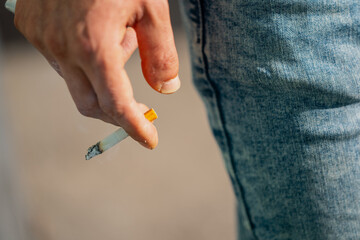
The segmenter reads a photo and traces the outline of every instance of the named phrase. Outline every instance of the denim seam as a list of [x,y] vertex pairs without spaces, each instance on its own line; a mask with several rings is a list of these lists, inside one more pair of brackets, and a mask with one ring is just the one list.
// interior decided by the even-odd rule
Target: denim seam
[[246,202],[244,196],[244,191],[237,176],[235,174],[234,166],[235,166],[234,162],[234,158],[232,152],[232,148],[229,143],[230,140],[224,124],[225,120],[223,117],[223,110],[219,101],[219,93],[214,86],[213,82],[211,80],[210,75],[208,71],[208,66],[209,66],[207,57],[205,51],[205,46],[206,42],[205,41],[206,37],[205,28],[205,15],[204,11],[203,0],[198,0],[200,11],[200,29],[201,33],[200,36],[201,52],[203,60],[204,72],[210,86],[215,93],[213,97],[216,104],[217,112],[216,117],[219,123],[220,129],[222,131],[225,138],[225,144],[227,147],[227,155],[229,156],[231,172],[230,175],[233,175],[234,180],[236,187],[241,199],[244,206],[247,220],[251,227],[251,232],[254,239],[259,239],[255,236],[254,229],[254,225],[252,221],[251,221],[248,204]]

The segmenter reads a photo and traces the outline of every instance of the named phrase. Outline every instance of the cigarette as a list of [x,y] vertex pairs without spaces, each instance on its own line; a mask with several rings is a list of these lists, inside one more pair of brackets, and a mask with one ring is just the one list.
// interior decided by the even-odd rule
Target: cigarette
[[[119,129],[101,141],[92,146],[88,148],[87,154],[86,154],[84,159],[89,160],[94,157],[101,154],[115,145],[123,140],[129,136],[123,128],[119,128]],[[146,118],[147,119],[152,122],[153,121],[158,118],[158,117],[154,109],[151,109],[144,113],[144,114]]]

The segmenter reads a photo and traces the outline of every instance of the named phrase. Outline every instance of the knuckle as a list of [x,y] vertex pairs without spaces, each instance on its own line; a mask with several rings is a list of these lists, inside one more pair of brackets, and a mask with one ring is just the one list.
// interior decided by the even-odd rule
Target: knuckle
[[89,59],[93,60],[97,60],[99,52],[102,48],[101,43],[101,37],[103,37],[98,35],[99,34],[94,34],[95,29],[94,31],[95,26],[90,26],[89,23],[85,22],[81,22],[77,24],[74,36],[73,35],[73,40],[76,45],[77,49],[77,52],[80,58],[81,58],[88,61]]
[[117,46],[113,42],[109,43],[109,41],[99,29],[99,26],[90,26],[90,24],[86,22],[82,22],[77,24],[76,28],[75,33],[71,38],[74,43],[76,47],[75,50],[79,58],[83,61],[90,61],[98,69],[102,72],[106,72],[107,68],[112,65],[111,59],[117,55],[114,51],[114,46]]
[[80,33],[78,32],[75,37],[75,43],[77,44],[77,48],[80,55],[82,57],[85,59],[89,59],[88,58],[93,56],[95,52],[95,48],[91,43],[91,41],[87,35],[88,34]]
[[[121,58],[120,60],[116,53],[112,52],[112,48],[106,49],[103,47],[99,47],[101,48],[96,49],[96,51],[92,53],[91,57],[87,59],[91,61],[92,61],[93,66],[95,66],[97,70],[101,73],[104,78],[111,78],[111,76],[114,71],[118,71],[118,69],[123,67],[125,65],[122,60]],[[114,62],[114,60],[116,62],[116,66]]]
[[111,99],[107,99],[107,100],[99,102],[100,107],[104,113],[111,117],[115,119],[120,119],[124,118],[127,106],[123,104],[115,101],[116,100]]
[[171,53],[167,52],[163,52],[162,54],[159,54],[154,62],[154,66],[153,67],[159,71],[165,71],[173,69],[176,67],[177,69],[178,59],[178,58],[176,54]]

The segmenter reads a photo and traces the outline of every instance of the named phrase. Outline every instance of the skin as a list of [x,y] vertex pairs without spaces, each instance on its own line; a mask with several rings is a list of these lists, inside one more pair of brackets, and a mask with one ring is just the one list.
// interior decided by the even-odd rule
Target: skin
[[134,99],[131,83],[124,68],[125,64],[138,46],[140,54],[143,75],[150,86],[155,90],[162,93],[172,93],[180,87],[180,82],[178,78],[178,58],[176,50],[170,21],[168,4],[167,0],[18,0],[15,13],[15,26],[44,56],[55,70],[62,76],[66,83],[79,112],[85,116],[100,119],[104,121],[124,128],[130,136],[144,146],[151,149],[155,148],[158,142],[157,131],[153,124],[146,120],[143,114],[148,108]]

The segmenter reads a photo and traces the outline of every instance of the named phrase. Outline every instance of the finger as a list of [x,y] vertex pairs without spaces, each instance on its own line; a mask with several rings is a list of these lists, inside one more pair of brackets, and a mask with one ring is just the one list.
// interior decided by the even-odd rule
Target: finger
[[119,19],[105,17],[106,21],[98,21],[98,15],[88,16],[86,30],[86,37],[92,41],[81,44],[78,48],[80,58],[77,59],[78,64],[87,76],[97,96],[99,105],[103,112],[116,121],[119,126],[123,127],[132,138],[148,148],[155,148],[158,141],[157,132],[155,126],[145,118],[144,114],[139,108],[133,96],[132,86],[124,68],[125,60],[124,50],[122,44],[127,29],[120,26],[126,26],[125,21],[127,16],[119,17]]
[[140,111],[144,113],[148,111],[150,108],[144,104],[140,103],[138,103],[138,107],[140,110]]
[[141,59],[142,59],[142,68],[144,76],[147,81],[152,88],[159,92],[168,94],[177,91],[180,87],[180,81],[178,75],[178,71],[179,67],[177,51],[176,51],[172,29],[170,20],[168,2],[164,0],[158,0],[154,1],[146,1],[144,15],[139,22],[135,25],[138,41]]
[[121,69],[117,71],[110,70],[100,73],[99,79],[102,78],[108,80],[104,87],[99,87],[98,90],[100,92],[99,97],[99,103],[104,112],[108,114],[112,118],[116,120],[119,125],[123,127],[130,136],[144,146],[152,149],[156,147],[158,142],[158,138],[157,131],[153,124],[148,121],[144,116],[144,108],[140,107],[133,97],[132,89],[130,83],[130,81],[124,69]]
[[[124,128],[127,133],[134,139],[144,146],[151,149],[155,148],[158,142],[158,138],[156,128],[144,117],[142,109],[139,108],[134,98],[131,83],[123,67],[124,63],[122,51],[123,51],[122,46],[113,42],[99,41],[97,50],[94,54],[93,60],[84,62],[82,67],[89,79],[96,93],[100,107],[110,118],[115,120],[118,125]],[[107,39],[114,39],[110,37]]]
[[91,85],[87,77],[83,71],[78,67],[62,64],[63,65],[58,65],[61,72],[66,83],[70,93],[77,108],[80,113],[85,116],[94,118],[99,119],[111,124],[118,125],[116,121],[103,112],[100,107],[98,101],[96,94]]
[[131,27],[128,27],[126,30],[123,41],[122,40],[121,44],[123,51],[124,61],[126,62],[131,56],[138,46],[136,34],[135,30]]

